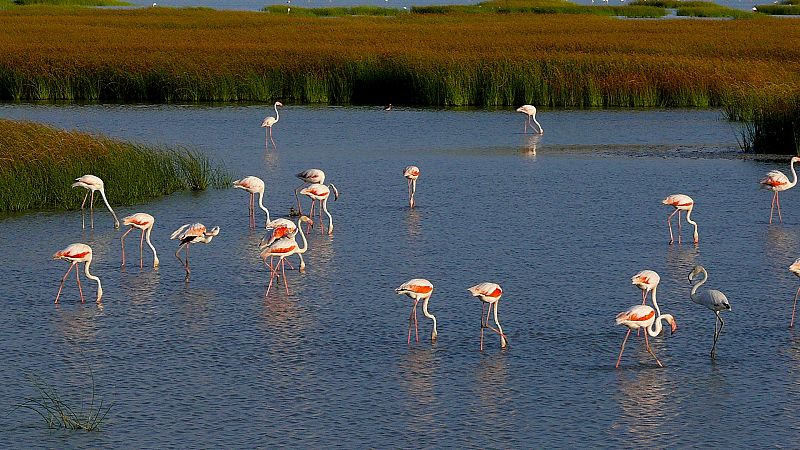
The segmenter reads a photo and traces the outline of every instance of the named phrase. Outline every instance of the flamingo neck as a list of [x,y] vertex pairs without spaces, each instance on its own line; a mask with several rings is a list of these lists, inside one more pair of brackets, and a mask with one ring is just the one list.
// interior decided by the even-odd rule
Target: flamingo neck
[[297,229],[301,236],[303,242],[303,246],[302,248],[298,247],[297,252],[297,253],[301,254],[301,261],[304,267],[304,263],[302,260],[302,253],[305,253],[308,247],[308,245],[306,237],[303,231],[301,226],[302,222],[301,220],[298,220],[297,225]]
[[694,235],[693,233],[695,243],[698,242],[699,238],[698,229],[698,224],[694,221],[691,218],[691,214],[694,208],[690,208],[687,212],[686,217],[686,221],[694,226]]
[[433,329],[431,337],[432,341],[436,339],[438,335],[437,328],[437,324],[436,317],[428,311],[428,305],[430,296],[426,296],[422,308],[424,316],[431,319],[433,322]]
[[789,188],[795,186],[798,180],[797,175],[797,174],[794,167],[795,162],[793,158],[790,164],[790,168],[793,176],[793,179],[788,186]]
[[705,284],[708,278],[708,274],[705,268],[701,267],[702,272],[704,276],[702,280],[697,281],[693,286],[692,290],[690,294],[691,299],[697,303],[699,303],[697,298],[696,297],[696,293],[699,288],[704,284]]
[[279,113],[277,107],[277,102],[274,106],[274,107],[276,114],[276,118],[275,123],[276,121],[276,124],[279,119]]
[[119,228],[120,226],[119,220],[114,211],[111,207],[108,201],[104,192],[104,189],[99,189],[99,191],[104,202],[114,218],[115,223],[114,226],[115,228]]
[[505,348],[507,344],[507,342],[505,338],[504,333],[498,319],[498,312],[499,300],[498,300],[494,302],[493,314],[494,320],[500,333],[501,339],[501,347]]
[[647,328],[648,334],[653,337],[658,336],[661,332],[663,328],[662,324],[662,320],[667,320],[669,321],[674,320],[672,315],[668,314],[663,314],[665,315],[658,314],[655,320],[651,326]]
[[535,114],[531,116],[532,119],[537,126],[539,130],[539,134],[543,134],[543,129],[539,123],[536,119]]
[[334,223],[333,225],[333,220],[331,215],[327,209],[327,203],[328,197],[327,197],[321,201],[324,212],[325,212],[329,219],[329,228],[328,233],[329,235],[333,233]]
[[266,216],[265,229],[267,224],[271,221],[270,219],[270,215],[269,211],[263,204],[263,194],[264,196],[263,190],[262,190],[258,192],[259,196],[259,207],[265,212]]
[[91,263],[91,259],[88,259],[84,266],[84,271],[87,278],[96,281],[98,285],[97,301],[99,302],[103,294],[102,286],[99,277],[92,275],[89,270]]
[[659,305],[658,307],[657,298],[657,284],[652,290],[651,299],[652,297],[653,304],[657,314],[657,316],[661,316]]
[[158,259],[156,250],[152,243],[151,244],[150,236],[152,228],[148,228],[145,234],[145,239],[147,243],[153,252],[154,256],[154,267],[157,267],[159,264],[159,259]]

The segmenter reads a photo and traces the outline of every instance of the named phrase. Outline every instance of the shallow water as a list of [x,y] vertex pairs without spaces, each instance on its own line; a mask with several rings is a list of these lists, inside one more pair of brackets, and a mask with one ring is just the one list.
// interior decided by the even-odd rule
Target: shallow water
[[[727,157],[737,150],[737,130],[716,111],[540,111],[544,136],[522,135],[522,116],[512,111],[457,111],[286,106],[274,131],[277,150],[266,151],[260,120],[271,111],[265,107],[0,105],[0,117],[28,119],[152,143],[190,145],[223,163],[235,176],[258,175],[267,181],[266,204],[275,215],[287,212],[293,201],[294,173],[310,167],[322,167],[343,194],[330,208],[336,225],[332,238],[311,231],[306,274],[289,273],[290,296],[277,289],[264,299],[267,276],[256,255],[261,232],[247,231],[247,194],[235,189],[176,194],[141,206],[116,208],[120,216],[143,210],[157,217],[153,238],[162,262],[160,269],[120,268],[119,236],[108,213],[98,208],[94,232],[80,230],[80,212],[44,212],[0,219],[0,252],[8,256],[1,267],[3,312],[0,322],[0,348],[6,359],[0,368],[0,441],[2,447],[273,447],[485,447],[502,448],[640,446],[792,446],[800,436],[796,404],[800,398],[800,335],[787,328],[798,280],[785,269],[800,253],[800,199],[794,189],[783,194],[784,225],[768,225],[770,193],[757,189],[759,177],[772,168],[788,172],[788,163]],[[50,432],[34,414],[11,407],[36,393],[26,375],[44,378],[67,397],[90,394],[90,367],[100,395],[115,402],[106,427],[99,433]],[[679,321],[677,334],[652,338],[653,348],[666,367],[657,369],[638,337],[630,340],[619,370],[613,368],[626,329],[614,325],[614,316],[641,299],[629,277],[645,267],[660,272],[659,305]],[[104,304],[82,303],[70,277],[57,307],[52,302],[67,263],[49,260],[53,252],[77,240],[91,244],[96,256],[91,269],[104,280]],[[724,290],[732,304],[714,362],[709,360],[714,314],[689,300],[687,275],[696,262],[709,268],[709,287]],[[430,322],[422,317],[419,344],[405,345],[410,300],[392,290],[412,277],[426,277],[436,285],[430,308],[439,320],[439,342],[429,344]],[[485,352],[478,351],[480,303],[464,289],[481,281],[497,281],[505,290],[498,313],[511,347],[501,352],[497,335],[487,335]],[[695,197],[701,244],[667,245],[665,195],[681,192]],[[192,281],[186,285],[168,233],[190,220],[222,227],[212,244],[192,246]],[[421,166],[416,209],[409,212],[402,170],[407,163]],[[128,259],[136,260],[138,231],[127,239]],[[96,287],[83,279],[89,301]]]

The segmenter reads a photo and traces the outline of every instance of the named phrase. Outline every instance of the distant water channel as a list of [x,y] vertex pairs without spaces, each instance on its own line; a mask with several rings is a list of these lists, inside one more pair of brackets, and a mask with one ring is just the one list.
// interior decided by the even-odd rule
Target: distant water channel
[[[95,231],[80,229],[80,212],[51,211],[0,217],[1,286],[0,445],[5,448],[223,448],[277,447],[413,448],[792,447],[800,437],[800,335],[787,327],[798,280],[785,269],[800,255],[800,191],[788,190],[781,198],[785,223],[768,225],[770,194],[758,189],[758,179],[771,168],[788,172],[788,158],[768,161],[737,157],[737,128],[714,110],[541,110],[544,136],[522,135],[523,116],[512,111],[286,106],[273,133],[278,149],[265,150],[261,119],[275,112],[265,106],[53,106],[0,104],[0,117],[38,121],[143,142],[197,148],[238,177],[257,175],[267,182],[265,203],[274,215],[285,215],[293,202],[297,171],[322,167],[342,195],[329,205],[336,225],[333,237],[310,233],[306,274],[289,273],[290,296],[278,289],[263,298],[268,276],[256,254],[261,232],[247,230],[247,194],[233,189],[177,194],[135,207],[116,207],[120,216],[143,210],[157,217],[153,238],[162,262],[160,269],[119,268],[121,230],[113,230],[109,214],[98,207]],[[64,396],[84,400],[91,393],[90,368],[100,397],[115,402],[104,429],[95,433],[49,431],[31,411],[11,409],[36,393],[28,376],[45,380]],[[613,367],[626,329],[614,325],[614,316],[642,299],[629,277],[645,267],[660,272],[659,305],[679,322],[677,334],[655,337],[650,343],[666,367],[657,369],[639,337],[632,336],[619,369]],[[95,249],[94,272],[104,280],[104,305],[80,304],[72,276],[68,280],[59,306],[52,304],[67,263],[51,260],[52,253],[72,242],[86,242]],[[714,361],[709,360],[714,315],[690,301],[687,274],[699,262],[711,272],[708,287],[724,290],[732,304]],[[411,300],[396,295],[393,288],[414,277],[426,277],[436,285],[430,306],[439,323],[439,341],[430,345],[430,322],[420,314],[420,343],[405,344]],[[502,352],[496,335],[487,334],[485,352],[479,352],[480,304],[465,288],[482,281],[495,281],[505,289],[498,314],[511,346]],[[675,192],[693,196],[697,205],[692,217],[700,224],[700,244],[669,245],[664,197]],[[194,220],[223,230],[210,245],[192,247],[192,282],[185,284],[169,232]],[[416,209],[409,211],[402,168],[410,163],[421,167]],[[138,231],[127,238],[129,261],[137,258]],[[96,286],[83,278],[89,300]]]

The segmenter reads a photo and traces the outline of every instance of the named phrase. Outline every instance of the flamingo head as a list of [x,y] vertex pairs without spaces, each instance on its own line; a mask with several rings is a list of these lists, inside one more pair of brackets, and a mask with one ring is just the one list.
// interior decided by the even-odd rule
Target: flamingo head
[[796,259],[793,264],[788,267],[789,271],[800,277],[800,258]]
[[690,273],[689,273],[688,277],[689,283],[693,282],[694,278],[698,275],[703,272],[704,268],[700,265],[696,265]]
[[314,223],[313,219],[312,219],[305,215],[302,215],[299,220],[301,222],[310,224],[308,225],[313,228]]
[[329,186],[330,186],[334,194],[334,201],[337,201],[339,196],[339,192],[335,185],[331,183]]
[[791,163],[800,162],[800,156],[796,156],[791,159]]
[[283,107],[284,106],[281,102],[277,102],[276,101],[275,106],[278,106]]
[[218,235],[220,231],[220,227],[219,226],[215,226],[209,231],[205,233],[206,235],[211,237],[216,236]]
[[677,324],[673,317],[668,314],[664,315],[671,328],[671,334],[675,333],[677,329]]

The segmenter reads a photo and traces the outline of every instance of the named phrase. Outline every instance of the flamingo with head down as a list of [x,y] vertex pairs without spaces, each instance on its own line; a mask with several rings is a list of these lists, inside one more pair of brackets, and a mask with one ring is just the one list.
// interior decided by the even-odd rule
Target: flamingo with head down
[[233,182],[234,188],[242,189],[246,191],[250,194],[249,209],[250,227],[255,229],[255,195],[258,194],[258,206],[266,213],[265,227],[266,229],[266,224],[270,222],[270,214],[268,209],[263,204],[263,199],[265,187],[265,184],[263,180],[254,176],[249,176]]
[[[471,287],[467,289],[474,297],[478,297],[482,302],[481,330],[480,349],[483,350],[483,341],[484,329],[488,328],[500,336],[501,344],[501,348],[506,348],[508,344],[506,335],[503,331],[498,319],[497,307],[503,292],[502,288],[498,284],[489,282],[483,282]],[[494,309],[494,321],[497,328],[492,327],[489,323],[489,317],[492,312]],[[489,307],[484,318],[483,311],[487,303]]]
[[694,206],[694,202],[692,198],[683,194],[675,194],[669,196],[662,201],[663,204],[671,206],[676,209],[669,215],[667,220],[670,234],[670,239],[669,244],[673,244],[674,240],[671,224],[671,219],[677,212],[678,216],[678,243],[681,244],[681,226],[680,215],[681,211],[686,211],[686,221],[694,226],[693,240],[695,244],[699,242],[698,224],[691,219],[691,215]]
[[324,211],[329,220],[328,234],[332,236],[334,227],[333,220],[331,215],[327,208],[327,204],[331,191],[334,193],[334,201],[338,200],[339,193],[336,187],[332,184],[327,185],[321,184],[312,184],[301,190],[300,194],[305,195],[314,200],[318,200],[321,204],[321,208],[319,208],[319,222],[321,231],[324,235],[325,229],[322,219],[322,212]]
[[424,315],[433,321],[433,327],[430,341],[435,342],[438,336],[436,317],[428,311],[428,304],[433,291],[433,284],[426,279],[411,279],[394,290],[398,294],[404,294],[414,300],[411,313],[409,317],[408,334],[407,342],[410,346],[411,338],[411,332],[412,322],[415,332],[416,342],[419,342],[418,323],[416,311],[418,303],[423,300],[422,310]]
[[[103,293],[102,286],[99,277],[91,274],[89,270],[92,261],[93,255],[91,247],[82,243],[75,243],[57,252],[53,255],[53,259],[59,259],[67,261],[71,263],[69,268],[61,280],[60,286],[54,303],[59,303],[59,298],[69,272],[81,262],[85,263],[84,268],[86,277],[97,282],[98,288],[96,302],[100,304]],[[84,298],[77,269],[76,267],[75,272],[81,299],[81,303],[84,303]]]
[[[218,226],[211,229],[207,230],[206,226],[201,223],[195,223],[193,224],[185,224],[171,234],[170,239],[178,239],[180,244],[175,254],[176,258],[182,263],[185,269],[185,281],[189,281],[190,274],[189,261],[189,245],[198,243],[209,244],[215,236],[219,235],[220,229]],[[179,256],[180,250],[185,247],[185,261]]]
[[535,117],[537,111],[535,106],[526,104],[516,109],[516,111],[527,115],[524,125],[524,134],[528,133],[527,132],[527,126],[530,124],[533,129],[533,124],[531,121],[535,123],[538,129],[538,134],[543,134],[543,130],[541,126],[538,122]]
[[99,191],[104,202],[114,219],[114,228],[120,228],[120,223],[115,213],[111,207],[104,192],[104,183],[102,179],[93,175],[85,175],[75,179],[75,182],[70,187],[81,187],[87,189],[87,193],[84,197],[81,207],[82,215],[82,226],[85,230],[85,203],[91,192],[90,205],[90,220],[91,228],[93,228],[93,209],[94,195],[95,191]]
[[154,224],[154,218],[152,215],[145,213],[137,213],[132,215],[128,216],[123,219],[123,224],[131,227],[121,236],[122,256],[122,261],[121,265],[125,267],[125,254],[124,239],[129,233],[135,229],[140,229],[142,233],[140,240],[140,268],[143,268],[143,242],[145,239],[153,253],[154,257],[153,267],[156,268],[159,266],[159,260],[157,256],[156,250],[150,239],[151,232]]

